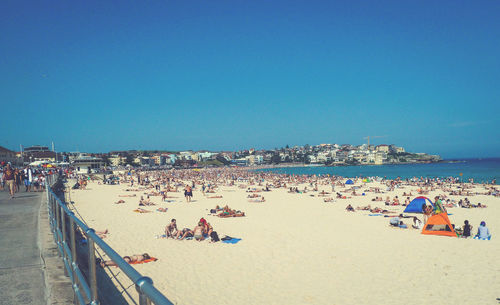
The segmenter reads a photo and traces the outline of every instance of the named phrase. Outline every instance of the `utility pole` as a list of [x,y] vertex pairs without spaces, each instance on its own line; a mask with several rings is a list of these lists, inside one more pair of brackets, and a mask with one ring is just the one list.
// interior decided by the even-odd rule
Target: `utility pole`
[[55,162],[57,162],[57,153],[55,152],[55,148],[53,140],[52,143],[52,150],[55,154]]

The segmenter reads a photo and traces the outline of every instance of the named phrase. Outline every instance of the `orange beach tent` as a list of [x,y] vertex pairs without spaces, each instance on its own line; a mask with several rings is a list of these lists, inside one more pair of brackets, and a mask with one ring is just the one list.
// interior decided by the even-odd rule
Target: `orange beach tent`
[[440,235],[444,236],[457,237],[457,235],[446,213],[440,213],[430,217],[422,230],[421,234],[434,235]]

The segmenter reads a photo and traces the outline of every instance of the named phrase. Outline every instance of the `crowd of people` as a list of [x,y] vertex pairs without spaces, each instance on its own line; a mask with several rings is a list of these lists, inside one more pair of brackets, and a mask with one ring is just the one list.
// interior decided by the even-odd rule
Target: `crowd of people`
[[5,190],[9,192],[11,199],[15,198],[15,194],[23,191],[26,192],[36,192],[45,190],[45,184],[46,176],[52,174],[54,171],[27,166],[23,167],[15,167],[6,162],[0,170],[0,190]]
[[172,219],[170,223],[166,226],[164,231],[165,233],[163,236],[166,238],[171,238],[177,240],[182,240],[186,238],[192,238],[197,241],[202,241],[206,239],[210,238],[212,242],[218,242],[219,238],[217,232],[214,231],[212,226],[203,217],[198,222],[196,226],[192,229],[186,227],[181,230],[177,229],[177,223],[176,219]]

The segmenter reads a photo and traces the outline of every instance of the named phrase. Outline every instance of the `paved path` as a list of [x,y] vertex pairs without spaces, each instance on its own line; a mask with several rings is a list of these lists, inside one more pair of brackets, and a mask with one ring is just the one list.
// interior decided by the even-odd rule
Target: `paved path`
[[43,269],[43,262],[41,258],[38,237],[38,228],[39,210],[42,197],[46,193],[34,192],[28,193],[22,192],[16,193],[15,199],[11,199],[7,191],[0,191],[0,301],[0,305],[35,304],[47,304],[45,292],[45,283]]

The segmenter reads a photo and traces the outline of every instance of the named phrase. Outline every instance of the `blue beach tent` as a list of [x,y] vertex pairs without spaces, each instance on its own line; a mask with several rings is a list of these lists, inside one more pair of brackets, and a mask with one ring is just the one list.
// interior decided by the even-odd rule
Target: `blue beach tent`
[[355,183],[350,179],[346,181],[345,184],[351,185]]
[[434,204],[429,198],[421,196],[419,197],[417,197],[410,202],[406,208],[405,207],[404,213],[422,213],[422,206],[424,203],[428,205],[429,204],[433,206],[434,208]]

